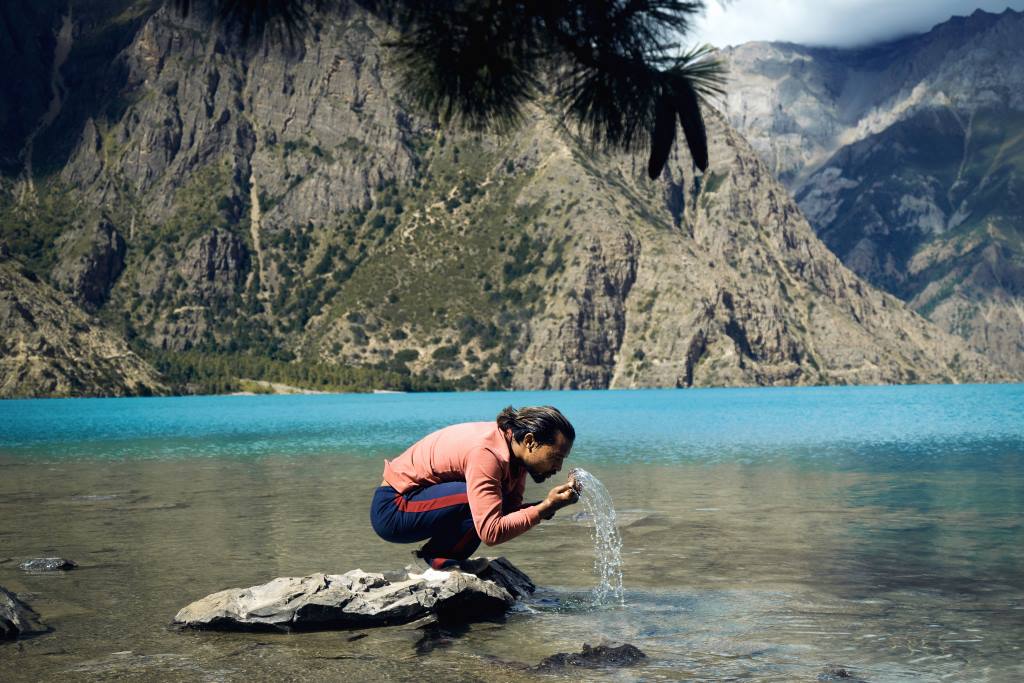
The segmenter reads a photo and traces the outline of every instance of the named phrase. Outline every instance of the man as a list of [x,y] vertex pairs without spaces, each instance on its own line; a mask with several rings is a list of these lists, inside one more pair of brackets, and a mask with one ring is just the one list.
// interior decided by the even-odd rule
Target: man
[[478,422],[453,425],[431,433],[385,465],[383,479],[371,504],[371,522],[378,535],[389,542],[406,543],[430,539],[416,554],[434,569],[460,569],[477,572],[480,568],[465,562],[482,542],[493,546],[515,538],[579,499],[572,481],[554,487],[542,502],[522,504],[526,474],[539,483],[560,471],[576,437],[572,425],[556,408],[546,406],[503,409],[494,422]]

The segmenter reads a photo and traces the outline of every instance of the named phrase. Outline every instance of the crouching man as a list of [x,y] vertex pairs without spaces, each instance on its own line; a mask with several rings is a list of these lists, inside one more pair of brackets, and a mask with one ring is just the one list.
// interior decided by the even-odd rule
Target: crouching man
[[539,483],[559,472],[574,443],[575,429],[555,407],[505,408],[493,422],[477,422],[452,425],[427,435],[395,459],[385,462],[382,485],[374,493],[371,509],[371,525],[382,539],[400,544],[428,540],[415,554],[434,569],[460,569],[471,572],[482,569],[465,563],[482,541],[489,546],[503,543],[523,533],[578,500],[573,481],[553,487],[542,502],[523,504],[526,474]]

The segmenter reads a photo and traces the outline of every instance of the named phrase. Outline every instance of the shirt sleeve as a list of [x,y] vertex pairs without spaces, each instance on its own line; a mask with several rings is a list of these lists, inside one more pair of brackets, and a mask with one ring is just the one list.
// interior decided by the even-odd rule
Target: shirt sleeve
[[526,508],[503,515],[504,504],[501,486],[502,473],[497,457],[489,450],[481,448],[470,454],[466,468],[467,497],[475,528],[482,541],[489,546],[505,542],[525,532],[540,522],[540,516],[535,507]]

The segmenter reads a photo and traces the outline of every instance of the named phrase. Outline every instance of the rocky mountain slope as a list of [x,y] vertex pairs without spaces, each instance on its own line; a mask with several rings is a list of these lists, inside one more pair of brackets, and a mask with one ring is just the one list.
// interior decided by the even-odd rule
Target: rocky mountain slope
[[111,396],[167,394],[168,388],[152,367],[131,351],[126,343],[76,307],[70,300],[9,260],[0,260],[0,328],[4,329],[0,341],[0,397],[105,395]]
[[[385,28],[360,13],[314,23],[314,32],[292,47],[242,44],[198,12],[185,19],[163,9],[151,15],[133,14],[128,1],[118,35],[131,34],[100,76],[81,79],[99,88],[86,97],[67,92],[67,105],[35,139],[33,176],[7,174],[0,185],[0,227],[4,241],[23,264],[124,335],[144,355],[167,364],[214,357],[227,373],[240,359],[258,356],[315,368],[345,366],[431,379],[453,387],[570,388],[998,380],[1006,377],[959,342],[850,273],[818,240],[783,186],[722,118],[709,112],[712,172],[695,178],[687,157],[676,157],[658,183],[643,179],[643,159],[588,150],[547,111],[534,110],[520,132],[501,138],[441,130],[404,107],[380,45]],[[89,25],[80,15],[67,63],[75,61],[77,45],[91,43]]]
[[817,233],[845,264],[867,280],[907,301],[916,310],[958,336],[1018,378],[1024,376],[1024,100],[1024,13],[1009,10],[997,15],[978,11],[968,17],[954,17],[926,34],[868,48],[839,50],[754,42],[725,51],[731,70],[727,118],[747,137],[772,170],[787,183]]

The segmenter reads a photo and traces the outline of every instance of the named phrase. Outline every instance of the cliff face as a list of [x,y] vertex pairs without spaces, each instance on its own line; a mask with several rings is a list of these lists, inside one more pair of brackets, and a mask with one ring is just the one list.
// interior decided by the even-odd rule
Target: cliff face
[[5,240],[17,258],[144,343],[139,348],[243,352],[418,372],[476,387],[557,388],[987,380],[1004,377],[963,345],[852,275],[816,238],[788,193],[722,117],[709,113],[712,173],[695,179],[686,156],[674,159],[662,180],[644,181],[642,160],[587,150],[545,111],[535,110],[521,131],[504,138],[443,131],[408,112],[398,96],[380,44],[385,29],[360,13],[319,22],[301,44],[284,49],[266,43],[248,47],[210,28],[210,18],[159,12],[142,20],[124,50],[106,67],[116,109],[79,107],[60,119],[80,133],[63,158],[58,141],[37,151],[54,171],[35,179],[34,199],[25,200],[15,177],[0,183]]
[[4,330],[0,342],[0,397],[105,395],[110,396],[147,395],[166,393],[167,388],[153,369],[127,347],[126,343],[80,310],[67,298],[8,260],[1,260],[0,265],[0,326]]
[[[653,185],[637,179],[625,160],[604,160],[611,173],[590,165],[585,153],[559,154],[556,149],[540,165],[533,186],[543,194],[568,179],[567,202],[591,202],[585,213],[588,239],[578,241],[566,273],[573,287],[568,296],[553,290],[540,316],[527,327],[532,349],[557,348],[556,356],[538,353],[519,366],[521,386],[563,386],[581,382],[580,367],[609,367],[611,387],[936,381],[995,375],[961,345],[909,311],[894,298],[874,290],[841,265],[816,238],[789,195],[747,145],[719,116],[708,117],[715,169],[700,181],[673,164],[676,180]],[[665,199],[680,191],[685,207],[680,225],[674,225]],[[596,362],[594,349],[611,350],[613,362]]]
[[51,271],[50,280],[60,289],[72,296],[78,304],[87,310],[95,311],[104,303],[113,284],[123,269],[126,247],[124,239],[109,221],[102,220],[64,233],[58,238],[56,246],[60,258]]
[[849,267],[870,282],[894,294],[1017,377],[1024,377],[1024,250],[1019,239],[1024,220],[1021,180],[1024,176],[1024,65],[1019,44],[1024,31],[1024,14],[1009,10],[999,15],[981,12],[954,18],[926,34],[883,45],[855,50],[818,49],[788,44],[751,43],[726,51],[732,74],[727,118],[748,138],[771,169],[788,184],[818,235]]

